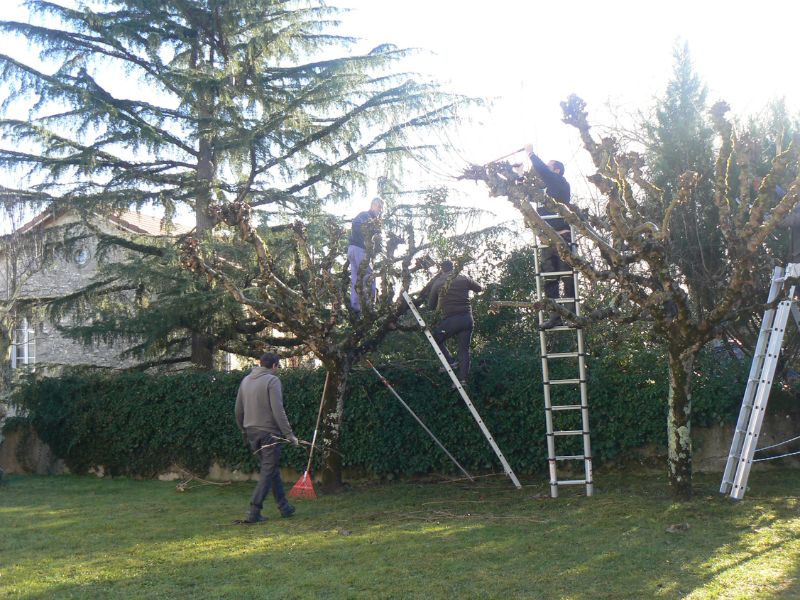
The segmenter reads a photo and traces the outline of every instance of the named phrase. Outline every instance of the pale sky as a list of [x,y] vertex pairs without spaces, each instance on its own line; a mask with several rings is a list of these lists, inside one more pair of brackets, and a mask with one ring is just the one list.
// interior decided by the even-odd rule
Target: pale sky
[[428,48],[432,53],[419,63],[458,90],[474,96],[498,98],[495,107],[479,123],[455,133],[466,142],[465,157],[481,164],[531,141],[542,158],[559,158],[568,165],[579,148],[575,131],[561,123],[560,102],[573,92],[587,101],[591,121],[599,126],[613,123],[604,107],[609,104],[623,113],[646,109],[663,92],[671,73],[675,41],[688,42],[696,71],[709,87],[709,101],[727,100],[738,115],[759,113],[771,99],[785,97],[795,113],[800,101],[800,81],[794,68],[800,51],[790,31],[800,16],[800,3],[771,0],[753,2],[704,0],[659,2],[624,0],[575,0],[563,3],[510,0],[467,2],[452,0],[343,0],[355,8],[344,23],[375,41],[392,41],[401,46]]
[[[579,141],[577,131],[561,122],[560,102],[575,92],[587,102],[590,122],[597,127],[613,125],[615,117],[648,110],[665,89],[671,75],[675,42],[688,43],[695,69],[708,88],[708,101],[726,100],[736,115],[756,115],[773,99],[784,97],[794,115],[800,110],[800,81],[794,68],[800,51],[790,32],[800,16],[800,3],[771,0],[756,2],[705,0],[658,2],[643,0],[575,0],[561,3],[514,0],[479,2],[451,0],[342,0],[354,10],[344,19],[345,31],[351,29],[372,43],[385,42],[427,49],[418,66],[465,94],[494,99],[493,108],[451,133],[451,140],[461,147],[459,155],[463,160],[483,164],[531,142],[541,158],[564,161],[574,195],[587,197],[591,190],[584,177],[591,173],[591,164]],[[506,202],[490,201],[502,218],[520,219]],[[477,204],[480,196],[472,186],[467,192]]]
[[[460,148],[451,165],[440,165],[425,177],[435,184],[438,172],[455,172],[465,162],[485,163],[531,142],[542,159],[558,159],[566,164],[566,174],[577,194],[588,194],[584,178],[590,166],[574,130],[562,124],[559,102],[574,92],[587,101],[591,123],[599,127],[614,124],[608,105],[623,115],[652,106],[653,98],[663,93],[671,72],[675,41],[687,40],[696,71],[709,88],[709,100],[726,99],[736,115],[756,115],[772,99],[785,97],[793,114],[800,108],[800,81],[794,68],[799,52],[791,34],[800,16],[800,2],[771,0],[753,2],[706,0],[659,2],[624,0],[575,0],[561,3],[514,0],[475,1],[463,0],[332,0],[329,4],[352,7],[352,12],[344,17],[341,33],[365,38],[359,51],[384,42],[425,49],[411,67],[431,74],[454,91],[495,100],[491,109],[479,114],[440,141],[453,143]],[[3,0],[4,18],[26,20],[26,12],[18,0]],[[501,211],[507,218],[514,215],[503,206]]]

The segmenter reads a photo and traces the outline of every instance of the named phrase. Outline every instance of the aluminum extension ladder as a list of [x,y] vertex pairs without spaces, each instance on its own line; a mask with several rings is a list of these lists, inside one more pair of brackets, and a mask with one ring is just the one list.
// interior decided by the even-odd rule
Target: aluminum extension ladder
[[[585,353],[583,328],[561,325],[544,330],[539,330],[544,395],[546,428],[551,497],[558,498],[558,487],[565,485],[585,485],[586,495],[593,496],[593,482]],[[537,301],[545,300],[545,279],[572,277],[576,297],[554,299],[559,304],[574,304],[576,315],[580,316],[580,299],[578,275],[574,270],[555,272],[541,272],[540,251],[547,248],[537,235],[534,253]],[[584,479],[558,479],[558,463],[583,461]],[[582,437],[582,454],[557,454],[556,439],[573,438]],[[551,379],[551,366],[577,360],[577,378]],[[579,395],[579,402],[553,402],[553,386],[563,386],[574,389],[573,397]],[[566,419],[569,414],[579,414],[581,429],[557,428],[560,414]],[[549,338],[555,345],[563,342],[567,336],[573,349],[565,352],[551,352],[548,348]],[[540,326],[546,321],[545,311],[538,310],[538,322]],[[571,227],[571,251],[575,251],[575,231]],[[541,215],[544,220],[562,218],[558,215]]]
[[[795,303],[795,287],[793,284],[784,300],[779,303],[777,308],[768,308],[765,312],[762,322],[744,395],[720,489],[720,494],[730,494],[731,498],[739,500],[744,496],[774,377],[789,316],[791,312],[797,324],[799,317]],[[800,264],[792,263],[787,265],[785,271],[780,266],[774,269],[767,303],[773,303],[779,296],[784,288],[786,279],[800,277]]]
[[500,461],[506,474],[511,480],[517,489],[521,489],[521,485],[494,439],[467,394],[463,387],[438,346],[430,331],[406,290],[402,290],[403,297],[424,333],[467,407],[476,421],[487,440]]

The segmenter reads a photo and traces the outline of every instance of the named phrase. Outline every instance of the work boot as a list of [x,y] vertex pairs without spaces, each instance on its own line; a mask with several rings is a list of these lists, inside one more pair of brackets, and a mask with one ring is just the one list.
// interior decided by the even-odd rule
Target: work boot
[[245,524],[254,524],[261,523],[267,521],[267,518],[260,514],[248,514],[247,518],[244,521]]
[[251,504],[249,512],[247,516],[243,522],[246,524],[254,524],[263,522],[267,520],[261,513],[261,508],[255,505]]
[[289,518],[295,513],[296,509],[291,505],[287,503],[285,506],[279,508],[281,516],[285,518]]
[[539,326],[539,330],[547,330],[562,325],[562,319],[560,315],[556,312],[550,313],[549,318],[540,325]]

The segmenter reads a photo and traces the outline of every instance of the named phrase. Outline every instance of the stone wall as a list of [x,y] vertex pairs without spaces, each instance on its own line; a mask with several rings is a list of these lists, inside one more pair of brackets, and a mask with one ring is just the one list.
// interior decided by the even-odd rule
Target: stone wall
[[[0,468],[8,474],[16,473],[57,474],[67,472],[63,461],[54,457],[48,447],[32,434],[14,431],[8,434],[4,440],[0,440]],[[695,429],[693,433],[694,451],[693,464],[696,472],[722,473],[726,463],[733,433],[733,424]],[[759,446],[767,446],[800,435],[800,410],[769,410],[759,440]],[[257,478],[257,474],[232,470],[213,464],[208,474],[197,473],[194,475],[215,481],[245,481]],[[175,480],[185,478],[185,474],[176,467],[160,475],[159,480]],[[637,456],[658,460],[665,458],[656,450],[650,447],[641,449]],[[800,467],[800,457],[796,456],[780,460],[780,466]],[[799,441],[775,450],[774,454],[796,450],[800,445]],[[771,468],[776,462],[765,462],[754,465],[754,469]],[[286,481],[293,481],[299,474],[291,470],[286,470]],[[102,477],[102,467],[94,472]]]
[[55,457],[49,447],[45,444],[32,432],[28,430],[16,430],[5,434],[0,442],[0,468],[7,474],[28,474],[51,475],[66,473],[64,461]]

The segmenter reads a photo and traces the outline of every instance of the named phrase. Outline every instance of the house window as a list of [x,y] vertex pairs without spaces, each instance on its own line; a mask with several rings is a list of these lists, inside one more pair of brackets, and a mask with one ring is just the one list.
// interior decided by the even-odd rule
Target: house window
[[11,351],[11,367],[14,369],[29,366],[33,368],[35,364],[35,332],[33,328],[29,323],[27,318],[23,318],[13,332]]

